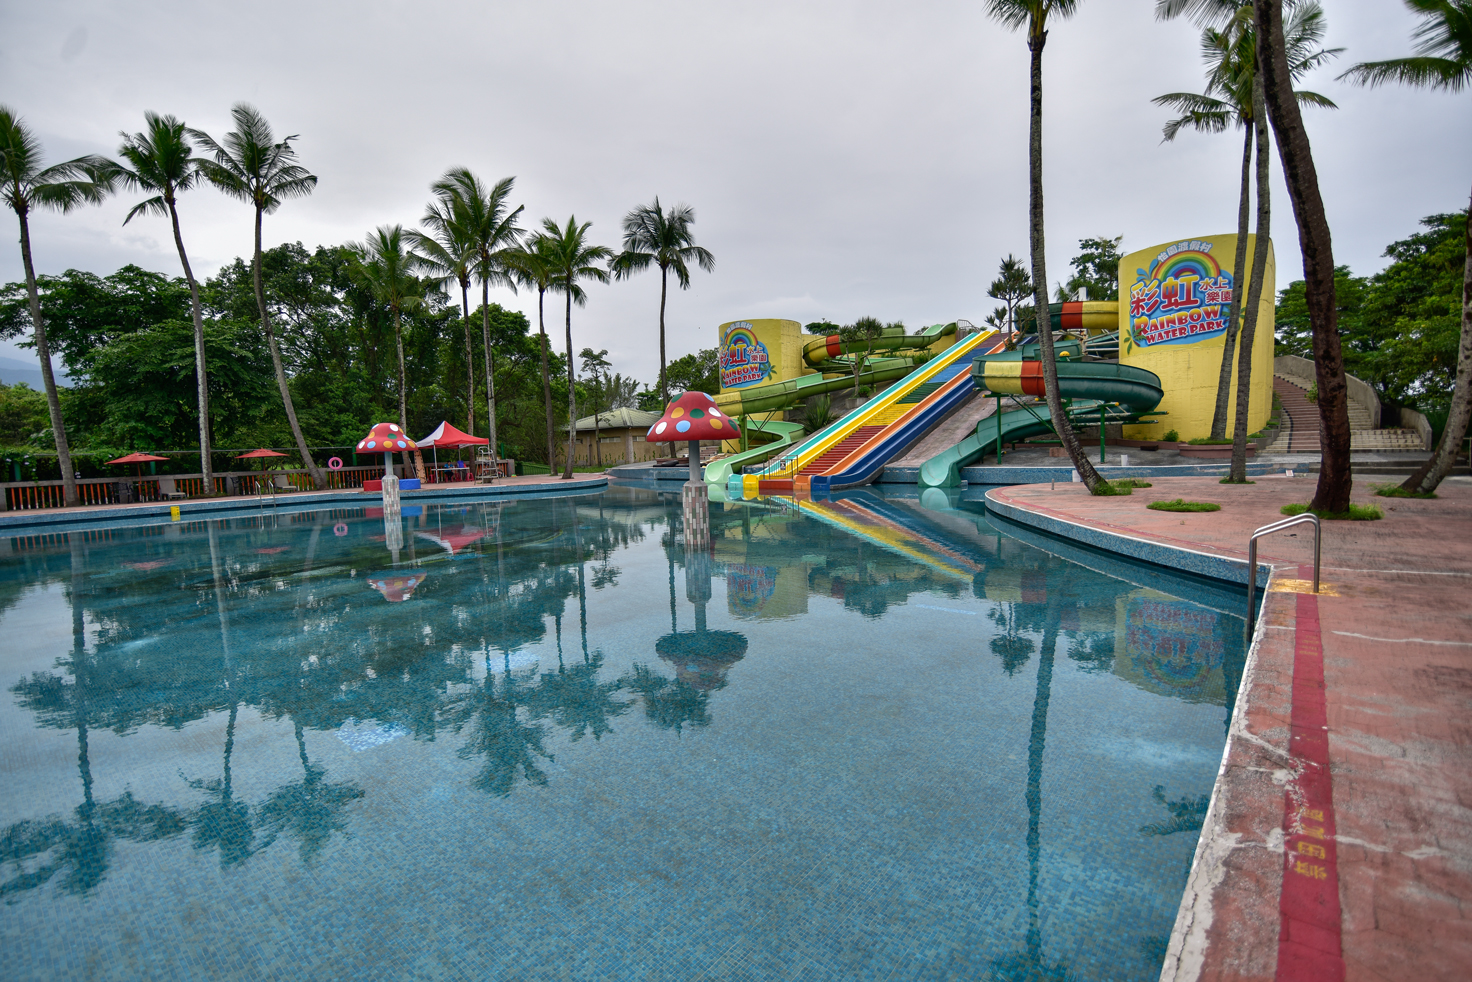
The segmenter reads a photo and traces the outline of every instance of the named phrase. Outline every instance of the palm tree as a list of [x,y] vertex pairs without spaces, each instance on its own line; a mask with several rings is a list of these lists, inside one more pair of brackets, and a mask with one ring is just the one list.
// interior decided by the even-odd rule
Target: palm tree
[[572,449],[575,441],[576,407],[573,351],[571,328],[572,305],[586,306],[586,294],[579,283],[582,279],[607,283],[610,277],[607,270],[593,263],[607,263],[615,255],[609,247],[589,245],[586,234],[592,222],[577,223],[574,215],[570,217],[565,227],[561,229],[553,219],[544,219],[542,237],[545,243],[552,288],[566,297],[566,343],[569,427],[568,444],[563,479],[571,479],[573,474]]
[[429,203],[421,222],[430,229],[429,234],[411,229],[404,234],[414,250],[412,258],[418,267],[428,272],[446,288],[452,281],[458,285],[462,294],[462,321],[465,334],[465,350],[467,362],[467,433],[475,434],[474,364],[468,305],[468,292],[475,261],[474,247],[462,226],[456,221],[454,201],[442,199]]
[[177,194],[194,188],[200,182],[200,172],[183,121],[149,111],[145,115],[146,131],[132,134],[121,132],[124,142],[118,153],[130,166],[117,168],[118,178],[130,189],[153,192],[153,196],[135,205],[124,219],[124,225],[139,215],[151,213],[169,218],[177,250],[190,292],[194,333],[201,464],[205,494],[212,496],[214,489],[209,413],[209,399],[202,311],[198,286],[183,243],[177,211]]
[[297,418],[277,340],[272,327],[264,289],[262,266],[262,215],[275,212],[286,198],[309,196],[318,179],[297,163],[297,155],[291,144],[295,134],[277,141],[267,120],[254,107],[242,102],[231,108],[235,126],[219,143],[202,130],[188,129],[189,135],[214,157],[199,162],[200,172],[222,192],[254,207],[253,288],[287,418],[304,465],[318,489],[325,487],[325,477],[312,457]]
[[489,331],[489,288],[493,284],[516,288],[508,258],[517,251],[523,231],[517,223],[524,206],[510,209],[509,197],[514,185],[514,177],[504,178],[489,189],[467,168],[452,168],[431,188],[441,202],[450,206],[454,221],[473,252],[472,269],[482,288],[482,322],[488,404],[490,450],[494,464],[498,451],[497,420],[495,395],[493,355]]
[[510,254],[507,261],[515,279],[522,284],[537,290],[541,372],[544,395],[549,476],[556,469],[555,441],[548,358],[549,346],[545,327],[544,306],[545,293],[552,287],[553,276],[550,258],[550,243],[546,236],[537,233],[529,239],[523,248]]
[[0,104],[0,175],[5,203],[16,213],[19,222],[21,250],[36,348],[39,358],[66,506],[78,506],[80,502],[52,366],[33,265],[28,218],[33,209],[50,209],[65,213],[84,203],[100,203],[112,189],[112,165],[102,157],[89,155],[47,167],[40,166],[42,147],[14,110]]
[[[1413,34],[1417,56],[1385,61],[1358,64],[1340,77],[1369,86],[1392,82],[1458,93],[1472,82],[1472,0],[1405,0],[1406,6],[1425,19]],[[1472,203],[1468,206],[1461,329],[1456,381],[1450,410],[1441,441],[1432,458],[1400,486],[1408,491],[1432,492],[1449,473],[1472,416]]]
[[[407,433],[406,374],[401,319],[404,311],[415,309],[423,304],[423,286],[413,271],[415,260],[405,247],[406,236],[401,225],[378,227],[364,242],[348,245],[357,261],[352,268],[352,275],[382,304],[388,308],[392,316],[397,352],[398,378],[399,427]],[[422,452],[415,448],[414,453],[415,470],[421,481],[425,480]]]
[[1005,320],[999,326],[1005,325],[1009,337],[1016,329],[1016,309],[1023,299],[1034,292],[1027,272],[1022,263],[1009,253],[1000,263],[999,277],[991,283],[987,295],[1005,303]]
[[695,244],[691,227],[696,218],[692,207],[679,203],[666,215],[656,195],[652,205],[634,207],[623,219],[623,251],[614,258],[611,267],[615,277],[623,279],[654,264],[661,269],[661,296],[659,320],[660,362],[659,386],[663,405],[669,402],[666,369],[665,317],[667,298],[668,274],[674,270],[680,289],[690,289],[689,265],[692,261],[708,272],[714,271],[714,257],[708,250]]
[[1048,17],[1067,18],[1076,12],[1079,0],[987,0],[988,13],[1010,29],[1025,28],[1030,52],[1030,249],[1037,331],[1041,347],[1045,392],[1052,424],[1079,475],[1092,494],[1112,494],[1112,486],[1102,479],[1088,459],[1064,411],[1058,385],[1056,358],[1052,334],[1047,317],[1048,305],[1045,257],[1044,212],[1042,176],[1042,56],[1048,33]]
[[607,372],[611,365],[607,358],[607,349],[595,352],[590,347],[582,349],[579,355],[584,373],[591,381],[594,394],[592,410],[594,421],[594,434],[593,439],[598,468],[602,469],[599,417],[603,400],[602,395]]
[[[1212,0],[1194,9],[1198,19],[1208,22],[1201,36],[1202,55],[1208,66],[1208,80],[1205,93],[1169,93],[1151,100],[1182,114],[1164,124],[1164,141],[1171,141],[1184,129],[1217,134],[1232,126],[1243,127],[1244,139],[1234,268],[1239,284],[1247,262],[1247,240],[1252,173],[1251,164],[1257,117],[1253,107],[1256,71],[1255,36],[1252,29],[1251,6],[1231,0]],[[1317,48],[1325,29],[1322,8],[1315,2],[1296,4],[1287,34],[1292,74],[1295,80],[1343,50]],[[1216,440],[1225,436],[1231,370],[1244,311],[1235,289],[1228,313],[1211,434]],[[1183,12],[1179,0],[1162,0],[1157,5],[1157,16],[1167,20]],[[1295,93],[1302,104],[1338,108],[1332,101],[1317,93],[1301,91]],[[1248,306],[1245,317],[1255,323],[1256,309]],[[1260,186],[1266,189],[1265,177],[1259,174]],[[1259,141],[1266,146],[1265,126]]]

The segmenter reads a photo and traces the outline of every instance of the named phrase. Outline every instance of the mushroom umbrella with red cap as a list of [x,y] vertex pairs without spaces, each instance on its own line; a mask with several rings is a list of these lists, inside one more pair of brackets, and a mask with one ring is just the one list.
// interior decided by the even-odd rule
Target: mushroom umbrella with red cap
[[717,408],[713,397],[704,392],[692,391],[684,394],[669,404],[661,418],[648,430],[647,439],[653,442],[688,442],[690,457],[690,482],[700,482],[699,445],[701,441],[724,440],[736,438],[738,434],[735,424]]
[[379,423],[372,428],[369,434],[356,444],[356,451],[360,453],[383,453],[385,461],[385,476],[392,475],[392,454],[398,452],[409,452],[416,449],[416,443],[394,423]]
[[234,459],[261,459],[261,469],[262,477],[264,477],[266,458],[279,458],[288,456],[286,454],[263,448],[258,449],[239,455]]

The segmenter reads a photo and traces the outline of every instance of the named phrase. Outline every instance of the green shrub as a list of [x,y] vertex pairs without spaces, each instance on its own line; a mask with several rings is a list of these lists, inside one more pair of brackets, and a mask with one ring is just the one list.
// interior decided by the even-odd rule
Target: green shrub
[[1420,492],[1407,490],[1397,484],[1388,483],[1386,484],[1373,485],[1375,495],[1384,497],[1424,499],[1434,499],[1439,496],[1434,492]]
[[1280,510],[1284,516],[1294,516],[1306,513],[1312,513],[1322,520],[1336,520],[1369,521],[1378,520],[1384,518],[1384,513],[1377,505],[1371,504],[1362,505],[1351,503],[1347,511],[1335,513],[1310,509],[1308,505],[1303,503],[1295,503],[1282,506]]
[[1191,439],[1187,444],[1192,446],[1215,445],[1231,445],[1234,441],[1230,438],[1199,437]]
[[1162,438],[1163,442],[1179,442],[1179,435],[1177,430],[1173,429],[1166,431]]
[[1179,498],[1167,501],[1157,501],[1147,504],[1148,509],[1172,512],[1212,512],[1220,510],[1221,505],[1213,503],[1188,501]]
[[1318,391],[1316,383],[1307,388],[1305,395],[1308,401],[1316,404],[1318,397]]
[[1117,488],[1148,488],[1153,486],[1151,482],[1138,478],[1121,478],[1110,481],[1110,483]]

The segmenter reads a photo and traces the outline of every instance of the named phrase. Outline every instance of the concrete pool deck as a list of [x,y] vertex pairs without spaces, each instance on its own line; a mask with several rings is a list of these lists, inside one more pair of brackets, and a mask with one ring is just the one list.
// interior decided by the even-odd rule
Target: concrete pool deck
[[[286,507],[352,505],[375,507],[382,501],[381,493],[349,489],[301,491],[278,494],[252,495],[10,511],[0,512],[0,533],[101,521],[166,522],[172,519],[171,508],[179,508],[181,520],[225,516],[232,512],[255,511],[263,507]],[[468,497],[498,499],[541,494],[584,493],[601,490],[609,484],[603,473],[582,473],[569,480],[547,475],[530,475],[501,478],[489,486],[463,482],[432,485],[420,490],[401,492],[401,503],[406,506]]]
[[[1379,503],[1386,517],[1376,522],[1324,522],[1321,593],[1311,595],[1312,535],[1302,526],[1260,540],[1259,562],[1273,566],[1217,781],[1161,977],[1165,980],[1296,980],[1465,979],[1472,960],[1472,645],[1472,481],[1455,477],[1443,483],[1437,500],[1373,498],[1371,483],[1356,482],[1353,501]],[[988,506],[1004,516],[1142,559],[1173,550],[1187,569],[1210,559],[1245,576],[1246,541],[1252,530],[1280,519],[1281,505],[1310,499],[1317,479],[1258,476],[1253,486],[1225,486],[1210,478],[1163,478],[1127,497],[1092,498],[1077,484],[1018,486],[987,491]],[[1220,503],[1220,512],[1184,514],[1146,510],[1149,501],[1179,498]]]

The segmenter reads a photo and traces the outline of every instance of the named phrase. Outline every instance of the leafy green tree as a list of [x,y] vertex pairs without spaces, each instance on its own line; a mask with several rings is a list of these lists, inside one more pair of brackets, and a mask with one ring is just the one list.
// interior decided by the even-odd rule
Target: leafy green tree
[[[1370,86],[1393,81],[1415,86],[1457,92],[1472,82],[1472,0],[1405,0],[1406,6],[1424,19],[1413,35],[1416,40],[1416,56],[1385,61],[1358,64],[1341,76]],[[1449,472],[1472,419],[1472,201],[1464,220],[1464,265],[1460,337],[1454,393],[1442,437],[1433,458],[1401,486],[1408,490],[1431,492]]]
[[681,289],[690,289],[689,264],[693,262],[708,273],[713,271],[715,259],[707,249],[696,245],[691,227],[695,221],[694,209],[679,203],[666,215],[656,197],[651,205],[635,207],[623,219],[623,250],[610,262],[615,277],[622,279],[656,264],[661,272],[661,295],[659,321],[660,359],[660,394],[667,406],[669,399],[669,388],[666,369],[665,315],[669,272],[674,271]]
[[304,466],[318,489],[327,486],[324,475],[312,457],[296,413],[276,336],[273,330],[262,280],[262,219],[265,214],[274,213],[286,198],[309,196],[318,180],[297,162],[297,155],[291,144],[295,134],[277,141],[267,120],[254,107],[241,102],[231,109],[235,127],[218,142],[202,130],[190,129],[189,135],[214,157],[201,160],[198,166],[206,179],[225,194],[251,205],[254,211],[253,284],[262,328],[267,340],[285,413]]
[[44,393],[33,390],[24,383],[10,385],[0,384],[0,445],[14,446],[24,444],[48,425],[47,401]]
[[[879,319],[869,316],[857,318],[853,324],[842,327],[838,333],[844,344],[849,346],[848,356],[853,372],[855,393],[857,396],[862,372],[867,366],[872,356],[874,342],[885,333],[886,327]],[[897,322],[888,327],[903,329],[903,325]],[[857,345],[864,345],[863,350],[858,350]]]
[[1022,262],[1009,253],[1005,258],[1001,260],[998,278],[993,281],[988,290],[988,296],[1001,301],[1005,304],[1005,325],[1009,334],[1016,333],[1018,322],[1015,315],[1018,307],[1024,299],[1033,295],[1034,291],[1030,278]]
[[203,317],[198,284],[193,273],[182,238],[177,207],[177,195],[198,185],[201,177],[184,124],[172,116],[164,116],[150,111],[145,113],[146,131],[132,134],[122,133],[124,141],[118,152],[128,166],[118,166],[118,178],[129,189],[151,192],[152,196],[134,206],[124,219],[124,226],[138,215],[150,213],[168,218],[189,291],[193,328],[198,417],[198,435],[204,488],[207,494],[214,494],[210,430],[209,391]]
[[594,419],[594,444],[597,466],[602,467],[600,438],[599,415],[606,403],[604,393],[606,374],[611,365],[607,358],[607,349],[595,352],[590,348],[584,348],[579,354],[584,375],[590,383],[589,389],[592,415]]
[[520,250],[513,252],[508,259],[513,275],[519,283],[538,290],[538,321],[540,340],[541,370],[545,407],[547,460],[550,474],[556,467],[554,419],[549,368],[549,345],[545,327],[544,306],[545,293],[553,287],[554,276],[551,238],[539,232],[531,236]]
[[[402,330],[402,314],[407,310],[419,308],[424,302],[424,285],[413,272],[415,262],[406,247],[406,239],[402,225],[378,227],[364,242],[350,246],[359,261],[353,274],[392,315],[397,356],[398,382],[398,403],[400,427],[408,432],[406,371]],[[417,473],[421,481],[427,480],[421,452],[416,448],[413,455]]]
[[576,405],[571,317],[572,305],[586,306],[586,294],[581,285],[582,280],[608,282],[610,274],[601,266],[593,264],[611,261],[615,255],[609,247],[589,244],[587,234],[592,222],[577,223],[574,215],[570,216],[564,228],[551,219],[544,219],[540,239],[545,245],[547,262],[551,275],[551,288],[565,295],[569,436],[563,479],[571,479],[573,474],[572,448],[575,442]]
[[1074,273],[1060,289],[1059,302],[1070,300],[1082,289],[1089,300],[1118,300],[1118,267],[1122,257],[1119,248],[1124,236],[1111,238],[1086,238],[1079,241],[1079,254],[1069,261]]
[[684,392],[693,391],[701,391],[713,395],[718,393],[720,388],[718,348],[701,349],[694,353],[685,355],[669,363],[667,370],[667,377],[671,389]]
[[808,333],[823,336],[830,336],[838,333],[841,325],[830,322],[826,320],[822,320],[806,324],[804,330]]
[[49,209],[65,213],[82,204],[101,202],[112,189],[112,168],[109,162],[93,154],[46,167],[41,166],[42,147],[14,110],[0,104],[0,182],[5,203],[16,213],[19,224],[21,250],[35,347],[40,361],[52,432],[63,482],[65,504],[70,507],[80,504],[66,431],[50,358],[50,350],[37,291],[29,231],[29,214],[36,209]]
[[[1076,12],[1079,0],[987,0],[987,12],[1008,29],[1025,29],[1030,53],[1029,207],[1030,247],[1035,309],[1045,315],[1048,309],[1042,172],[1042,57],[1048,34],[1048,18],[1066,19]],[[1039,329],[1045,390],[1052,424],[1078,473],[1092,494],[1113,494],[1112,486],[1102,479],[1088,459],[1063,409],[1058,383],[1055,348],[1051,329]]]

